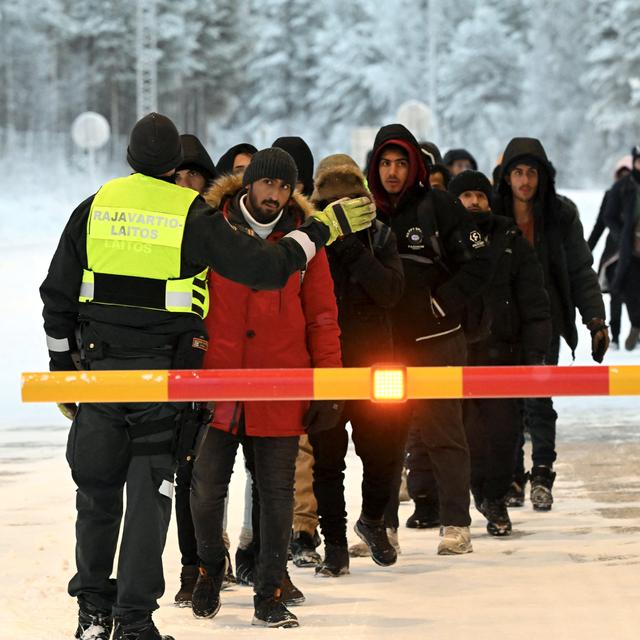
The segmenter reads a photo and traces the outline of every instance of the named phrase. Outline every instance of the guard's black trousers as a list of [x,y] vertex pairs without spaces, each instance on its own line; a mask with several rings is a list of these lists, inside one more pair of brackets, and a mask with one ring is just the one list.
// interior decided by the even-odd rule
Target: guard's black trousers
[[[76,554],[77,573],[69,583],[69,594],[100,609],[111,610],[117,616],[147,613],[157,608],[157,600],[164,592],[162,555],[171,514],[174,466],[173,455],[169,452],[179,405],[164,403],[118,403],[96,404],[85,403],[80,406],[69,435],[67,457],[77,489]],[[91,369],[168,369],[172,362],[169,354],[122,359],[106,358],[92,363]],[[123,512],[123,494],[126,487],[126,504],[116,579],[111,579]]]

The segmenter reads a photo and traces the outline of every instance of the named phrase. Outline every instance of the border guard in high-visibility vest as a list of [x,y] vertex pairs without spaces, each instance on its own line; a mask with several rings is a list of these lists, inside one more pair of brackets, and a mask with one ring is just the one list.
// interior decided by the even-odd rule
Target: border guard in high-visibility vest
[[[79,206],[68,221],[40,291],[51,370],[88,370],[198,368],[208,344],[203,324],[209,305],[206,283],[208,268],[255,289],[280,289],[292,273],[303,269],[319,247],[344,234],[370,226],[375,208],[367,198],[334,203],[276,243],[267,243],[234,227],[219,213],[210,208],[196,191],[175,185],[173,176],[183,157],[179,134],[171,120],[153,112],[140,120],[131,132],[127,158],[135,174],[108,182]],[[61,406],[73,420],[66,455],[77,489],[76,554],[77,572],[69,584],[69,593],[79,601],[79,623],[74,637],[81,639],[116,640],[171,640],[171,636],[161,636],[150,618],[165,587],[161,559],[171,512],[176,435],[184,413],[182,405],[167,403],[131,403],[124,397],[119,402]],[[116,578],[111,578],[123,512],[123,494],[126,489],[126,503]]]

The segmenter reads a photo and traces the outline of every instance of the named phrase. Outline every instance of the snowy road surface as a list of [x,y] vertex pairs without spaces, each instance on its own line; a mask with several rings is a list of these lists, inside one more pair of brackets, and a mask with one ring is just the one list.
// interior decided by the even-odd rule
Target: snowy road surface
[[[171,526],[165,556],[168,589],[156,617],[161,629],[181,640],[197,640],[216,637],[261,638],[286,633],[305,639],[356,638],[520,639],[540,636],[555,640],[636,640],[640,631],[640,398],[566,398],[557,400],[559,453],[554,510],[548,514],[535,514],[530,507],[511,511],[515,534],[507,539],[492,539],[485,533],[483,520],[475,511],[472,532],[475,552],[465,557],[437,557],[437,532],[400,529],[402,553],[396,566],[382,570],[367,559],[353,560],[351,575],[342,579],[315,579],[311,570],[291,568],[293,580],[307,595],[307,604],[296,609],[302,628],[283,632],[251,628],[251,590],[240,587],[223,594],[223,608],[213,621],[195,621],[189,612],[170,606],[178,584],[179,562],[174,521]],[[0,564],[3,574],[0,584],[0,639],[71,639],[76,613],[74,601],[66,595],[66,585],[73,572],[74,489],[62,452],[68,425],[52,405],[20,405],[18,372],[47,369],[47,361],[37,288],[43,278],[59,234],[71,210],[87,193],[68,193],[51,199],[59,204],[42,219],[27,193],[22,202],[0,195],[0,218],[3,222],[0,261],[0,288],[3,367],[0,371]],[[360,462],[350,449],[347,476],[347,497],[351,525],[359,511]],[[234,546],[242,517],[243,472],[234,475],[228,529]],[[591,230],[602,193],[570,192],[579,206],[586,234]],[[604,364],[640,364],[640,353],[609,352]],[[576,364],[591,364],[587,331],[581,328]],[[411,514],[409,505],[401,506],[401,522]],[[566,348],[561,355],[561,364],[571,363]],[[623,320],[623,340],[629,327],[626,314]],[[21,216],[10,215],[17,205]]]

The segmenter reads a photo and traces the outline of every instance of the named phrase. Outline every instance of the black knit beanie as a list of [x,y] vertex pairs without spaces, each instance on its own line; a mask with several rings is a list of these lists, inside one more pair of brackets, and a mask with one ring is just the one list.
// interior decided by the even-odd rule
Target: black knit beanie
[[453,196],[458,197],[466,191],[478,191],[484,193],[491,203],[492,191],[492,187],[490,182],[486,176],[481,172],[472,170],[467,170],[460,173],[451,180],[448,186],[448,190]]
[[173,122],[166,116],[153,112],[140,119],[134,126],[131,132],[127,154],[127,161],[136,172],[150,176],[159,176],[177,167],[182,163],[183,157],[182,147],[179,134]]
[[289,153],[279,148],[268,148],[259,151],[253,155],[250,163],[247,167],[243,176],[243,186],[265,178],[272,179],[279,179],[291,186],[292,193],[295,188],[297,181],[297,170],[295,162]]

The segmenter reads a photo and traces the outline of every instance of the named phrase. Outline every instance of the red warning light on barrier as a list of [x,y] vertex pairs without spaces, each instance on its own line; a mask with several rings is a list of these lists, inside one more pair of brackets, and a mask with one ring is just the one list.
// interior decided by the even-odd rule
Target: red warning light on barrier
[[406,368],[398,365],[376,365],[371,368],[372,372],[372,400],[375,402],[404,402],[407,398]]

